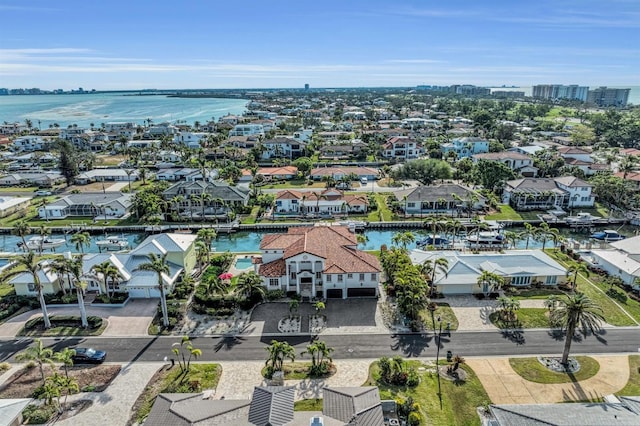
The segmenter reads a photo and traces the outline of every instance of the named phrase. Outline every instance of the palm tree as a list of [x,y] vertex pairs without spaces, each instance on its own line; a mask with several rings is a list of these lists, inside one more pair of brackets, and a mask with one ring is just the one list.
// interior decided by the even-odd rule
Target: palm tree
[[443,257],[432,259],[427,259],[423,264],[426,270],[430,272],[429,280],[430,291],[430,295],[433,296],[434,291],[435,287],[434,284],[438,273],[443,273],[446,277],[448,274],[448,268],[449,264],[447,258]]
[[212,242],[216,239],[217,235],[215,229],[211,228],[201,228],[197,233],[197,238],[204,243],[205,250],[207,263],[209,263],[210,259],[211,247]]
[[39,275],[43,268],[32,251],[29,252],[22,255],[17,256],[13,258],[13,265],[8,271],[3,274],[2,278],[6,282],[15,277],[24,273],[31,274],[35,290],[37,291],[41,309],[43,313],[43,317],[45,328],[50,328],[51,326],[50,320],[48,314],[42,286]]
[[103,283],[103,287],[100,292],[109,296],[108,286],[108,282],[109,278],[115,276],[116,273],[120,274],[118,270],[110,261],[105,261],[101,263],[93,266],[93,271],[97,274],[102,275]]
[[148,253],[149,262],[141,264],[134,270],[139,271],[151,271],[157,273],[157,286],[160,292],[161,306],[163,317],[163,326],[168,328],[169,324],[168,313],[166,300],[164,280],[163,275],[168,276],[170,272],[170,269],[166,262],[168,252],[161,256],[159,256],[154,253]]
[[547,240],[551,237],[551,239],[555,241],[560,236],[558,228],[551,228],[546,222],[542,222],[536,231],[542,243],[542,250],[544,251],[546,244]]
[[69,289],[71,290],[70,275],[70,259],[63,257],[59,257],[54,259],[50,265],[50,269],[58,275],[60,276],[60,281],[63,292],[66,295],[65,283],[64,278],[67,277],[67,281],[69,285]]
[[528,250],[529,246],[530,238],[535,237],[537,234],[537,230],[534,226],[529,223],[524,223],[524,228],[526,229],[519,234],[520,238],[526,239],[526,243],[525,250]]
[[590,272],[588,268],[585,264],[580,262],[581,263],[574,263],[567,268],[567,277],[572,277],[571,282],[571,289],[574,293],[577,287],[577,283],[578,275],[581,274],[588,278],[590,276]]
[[76,353],[75,349],[67,347],[61,351],[53,353],[53,359],[63,364],[63,367],[65,372],[65,376],[68,377],[68,367],[73,366],[73,357]]
[[31,233],[31,227],[24,221],[18,221],[13,227],[10,234],[18,236],[22,239],[23,250],[31,250],[27,246],[25,237]]
[[78,232],[73,235],[70,239],[71,243],[75,244],[75,248],[82,253],[84,253],[84,246],[90,247],[89,246],[91,242],[91,237],[88,232],[84,231],[85,232]]
[[264,365],[271,367],[272,371],[282,371],[283,363],[285,359],[289,359],[293,362],[295,359],[295,350],[287,341],[282,341],[272,340],[270,345],[266,349],[269,353],[269,357]]
[[550,317],[552,324],[559,325],[564,332],[566,332],[565,343],[561,363],[567,366],[571,344],[577,328],[585,338],[589,332],[596,334],[600,329],[600,325],[604,318],[602,314],[602,308],[583,293],[577,293],[567,297],[561,302],[559,307],[552,312]]
[[45,239],[46,236],[51,234],[51,229],[48,228],[44,225],[40,225],[38,228],[38,233],[40,236],[39,251],[41,255],[43,251],[43,246]]
[[392,243],[395,245],[401,245],[404,251],[406,251],[408,244],[415,242],[415,237],[413,233],[409,231],[399,232],[394,234],[392,238]]
[[88,324],[86,311],[84,303],[84,290],[87,284],[81,278],[83,274],[83,261],[82,256],[77,256],[72,258],[72,260],[69,266],[69,272],[74,276],[73,283],[76,290],[78,305],[80,311],[81,321],[82,327],[87,328]]
[[330,355],[334,350],[334,348],[328,347],[325,342],[321,341],[315,341],[306,347],[306,351],[301,352],[301,357],[308,353],[311,357],[312,366],[311,367],[311,373],[322,373],[324,368],[325,358],[328,363],[332,362],[332,359]]
[[27,348],[22,352],[16,355],[16,361],[33,361],[37,363],[39,367],[43,384],[45,383],[45,378],[43,365],[45,364],[53,365],[53,355],[54,357],[53,349],[44,347],[41,339],[36,338],[34,341],[34,345]]
[[236,284],[236,291],[242,295],[247,298],[251,298],[255,294],[260,295],[262,298],[265,294],[265,289],[263,285],[262,278],[254,272],[245,272],[240,275]]
[[481,274],[477,279],[477,283],[482,289],[482,291],[485,296],[489,296],[494,290],[499,289],[504,285],[505,281],[503,277],[495,273],[483,270]]

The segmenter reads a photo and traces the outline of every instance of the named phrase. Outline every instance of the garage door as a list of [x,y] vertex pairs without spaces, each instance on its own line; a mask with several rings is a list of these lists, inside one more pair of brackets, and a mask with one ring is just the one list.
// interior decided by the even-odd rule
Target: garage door
[[444,285],[438,286],[439,291],[440,291],[445,295],[453,295],[468,294],[472,294],[473,289],[474,285],[468,284],[453,284],[449,285]]
[[130,288],[128,289],[129,297],[132,298],[148,298],[147,289],[145,288]]
[[342,298],[342,289],[328,289],[327,292],[327,298]]
[[376,289],[374,288],[351,288],[347,290],[347,295],[349,298],[356,297],[376,297]]

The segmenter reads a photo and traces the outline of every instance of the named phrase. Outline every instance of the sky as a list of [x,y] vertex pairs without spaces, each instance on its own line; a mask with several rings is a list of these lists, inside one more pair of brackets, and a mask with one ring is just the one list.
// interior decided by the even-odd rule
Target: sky
[[445,0],[270,0],[219,1],[209,0],[0,0],[0,88],[36,87],[49,90],[78,88],[102,90],[129,89],[263,88],[298,87],[355,87],[472,84],[485,86],[549,84],[640,86],[640,0]]

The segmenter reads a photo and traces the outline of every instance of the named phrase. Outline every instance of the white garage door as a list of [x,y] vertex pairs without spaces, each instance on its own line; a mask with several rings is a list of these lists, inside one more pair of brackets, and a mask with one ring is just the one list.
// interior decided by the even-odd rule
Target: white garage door
[[452,284],[448,285],[438,286],[442,294],[449,295],[472,294],[473,288],[474,286],[470,284]]
[[147,298],[149,297],[147,288],[129,288],[128,291],[130,298]]

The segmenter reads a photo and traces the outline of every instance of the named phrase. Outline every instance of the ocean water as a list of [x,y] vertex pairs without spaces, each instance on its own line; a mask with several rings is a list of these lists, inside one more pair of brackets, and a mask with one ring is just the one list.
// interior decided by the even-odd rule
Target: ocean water
[[155,123],[183,120],[190,124],[196,121],[205,122],[229,114],[240,114],[246,110],[247,100],[239,99],[209,98],[176,98],[157,95],[134,96],[119,94],[85,94],[81,95],[44,95],[0,96],[0,122],[24,122],[26,118],[32,120],[34,127],[46,128],[57,122],[62,128],[74,124],[86,128],[92,123],[97,126],[107,122],[131,121],[141,124],[149,118]]
[[[613,88],[629,88],[631,89],[629,94],[628,103],[635,105],[640,105],[640,86],[607,86]],[[491,87],[492,92],[495,91],[523,91],[525,94],[525,96],[531,96],[532,92],[532,86],[524,86],[520,87]],[[591,89],[595,87],[589,86]]]

